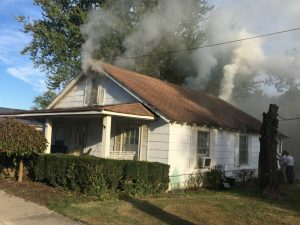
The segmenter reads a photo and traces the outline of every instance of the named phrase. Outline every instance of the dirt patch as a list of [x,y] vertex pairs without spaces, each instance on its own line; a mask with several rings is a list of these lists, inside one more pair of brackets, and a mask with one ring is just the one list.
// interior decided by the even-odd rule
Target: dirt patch
[[6,192],[22,198],[28,201],[29,201],[42,205],[47,205],[48,201],[57,199],[58,200],[66,198],[66,196],[73,196],[73,194],[57,188],[51,187],[45,184],[29,181],[24,181],[21,183],[16,182],[16,180],[12,178],[8,178],[0,180],[0,189],[4,190]]

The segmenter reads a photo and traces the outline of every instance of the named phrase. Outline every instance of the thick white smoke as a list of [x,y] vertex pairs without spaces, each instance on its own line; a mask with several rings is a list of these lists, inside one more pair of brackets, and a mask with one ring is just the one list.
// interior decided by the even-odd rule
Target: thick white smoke
[[[233,94],[238,86],[242,81],[253,81],[262,80],[263,77],[268,77],[272,79],[280,79],[295,80],[299,79],[300,59],[299,54],[300,44],[298,41],[300,37],[300,31],[296,31],[275,36],[260,38],[202,49],[196,50],[193,54],[193,61],[198,63],[198,76],[195,78],[187,78],[187,84],[194,88],[204,88],[210,79],[215,79],[211,72],[214,66],[222,67],[220,88],[219,97],[227,101],[234,103]],[[213,1],[218,3],[216,9],[212,11],[206,24],[207,41],[206,45],[241,39],[255,36],[262,34],[285,30],[299,26],[300,12],[300,2],[296,0],[289,0],[285,2],[278,0],[270,1],[260,0],[253,2],[244,0],[238,1],[229,0],[227,1]],[[264,93],[274,95],[278,94],[274,87],[266,85],[259,86]]]
[[[221,86],[220,93],[219,97],[227,101],[231,101],[232,93],[234,86],[235,76],[245,76],[241,79],[250,79],[246,76],[257,76],[261,74],[260,68],[264,59],[264,53],[262,47],[262,42],[259,38],[247,41],[239,42],[238,46],[233,50],[233,55],[230,64],[224,65],[223,70],[224,74],[221,82]],[[253,36],[253,35],[244,30],[239,31],[236,39],[240,39]]]
[[[160,0],[157,6],[140,16],[138,24],[132,30],[130,25],[120,18],[122,18],[122,13],[128,14],[134,9],[125,4],[129,1],[118,1],[108,8],[91,12],[87,23],[81,27],[82,34],[86,40],[82,47],[82,59],[83,57],[82,69],[87,70],[90,60],[95,57],[92,55],[100,49],[103,50],[105,47],[101,40],[108,37],[112,37],[111,42],[115,42],[116,46],[122,44],[123,52],[110,52],[106,53],[117,56],[114,64],[121,66],[138,70],[141,62],[137,63],[136,59],[122,59],[125,58],[148,54],[155,50],[158,52],[163,52],[172,49],[184,49],[189,47],[185,45],[185,36],[196,33],[193,29],[197,29],[198,24],[200,25],[205,19],[199,11],[203,0],[189,0],[185,1],[179,0]],[[122,43],[118,42],[118,35],[123,38]],[[191,28],[184,25],[186,24],[192,24]],[[118,34],[114,39],[113,32]],[[155,71],[156,61],[153,65]],[[199,7],[195,7],[197,3],[199,4]],[[120,15],[115,13],[120,11]],[[200,64],[197,60],[196,64]]]

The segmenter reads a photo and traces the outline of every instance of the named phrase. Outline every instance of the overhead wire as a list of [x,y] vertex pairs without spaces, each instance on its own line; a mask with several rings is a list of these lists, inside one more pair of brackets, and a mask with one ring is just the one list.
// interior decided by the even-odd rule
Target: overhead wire
[[300,27],[296,27],[298,28],[294,28],[286,30],[258,35],[255,36],[238,39],[227,41],[216,43],[213,44],[196,46],[191,48],[181,49],[171,51],[154,53],[152,54],[148,54],[132,56],[122,57],[117,58],[116,61],[121,60],[126,60],[131,59],[142,58],[159,55],[163,55],[176,53],[190,51],[198,49],[200,49],[212,47],[239,42],[255,39],[270,36],[277,35],[290,32],[299,31],[300,29]]
[[300,120],[300,117],[290,118],[285,118],[279,115],[278,116],[281,120],[278,121],[287,121],[296,120]]

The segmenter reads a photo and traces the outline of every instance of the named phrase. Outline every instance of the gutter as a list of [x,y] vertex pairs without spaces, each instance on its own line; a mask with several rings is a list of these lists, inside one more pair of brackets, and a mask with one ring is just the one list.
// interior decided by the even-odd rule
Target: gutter
[[10,115],[0,115],[0,118],[11,117],[23,118],[28,117],[34,117],[53,116],[67,116],[86,115],[109,115],[123,117],[130,118],[134,118],[146,120],[154,120],[155,118],[151,116],[146,116],[136,115],[124,113],[120,113],[103,110],[99,111],[95,111],[75,112],[59,112],[39,113],[29,113]]

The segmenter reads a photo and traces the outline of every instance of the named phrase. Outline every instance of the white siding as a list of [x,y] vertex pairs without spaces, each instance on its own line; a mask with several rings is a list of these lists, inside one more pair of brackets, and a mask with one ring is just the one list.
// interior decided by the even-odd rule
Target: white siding
[[216,140],[215,160],[215,164],[220,164],[225,165],[225,169],[228,171],[233,170],[238,170],[246,168],[251,169],[258,169],[258,157],[260,148],[259,137],[258,135],[253,135],[247,134],[249,143],[248,150],[249,151],[248,164],[244,165],[239,165],[239,133],[230,132],[226,131],[219,131]]
[[64,96],[63,96],[53,108],[65,108],[78,107],[82,107],[84,106],[85,90],[86,84],[86,80],[83,78],[78,81],[78,83]]
[[114,82],[107,78],[104,83],[104,90],[105,88],[104,97],[104,105],[110,105],[124,103],[128,103],[137,102],[137,100],[135,99],[123,89],[116,84]]
[[[224,165],[226,171],[238,170],[246,168],[257,169],[258,156],[259,152],[259,135],[248,135],[249,145],[249,164],[240,166],[235,164],[236,159],[238,163],[239,137],[239,133],[226,131],[222,131],[215,129],[211,129],[200,127],[193,127],[186,125],[171,124],[169,128],[169,143],[168,164],[170,165],[171,187],[172,188],[184,187],[188,178],[188,174],[198,171],[196,163],[196,155],[197,141],[193,140],[196,136],[198,130],[204,131],[210,133],[210,150],[209,155],[212,159],[211,167],[219,164]],[[156,135],[162,140],[167,140],[167,129],[166,131]],[[165,153],[159,152],[159,154],[165,156]],[[178,182],[176,186],[174,182]]]
[[184,187],[189,173],[190,173],[190,162],[191,153],[190,155],[191,145],[191,127],[186,125],[172,124],[170,126],[170,145],[169,152],[170,178],[171,188],[173,189],[180,188]]
[[[56,104],[53,108],[64,108],[79,107],[88,106],[89,96],[92,92],[90,88],[96,88],[95,92],[99,95],[103,95],[102,97],[98,96],[98,105],[112,105],[117,104],[137,102],[137,100],[116,84],[111,80],[107,78],[102,77],[95,80],[93,85],[89,84],[88,76],[85,76],[80,79],[70,91],[65,94]],[[104,89],[101,92],[97,89]],[[91,104],[94,105],[94,103]]]
[[177,168],[178,166],[179,173],[188,173],[190,166],[190,150],[189,152],[191,145],[191,127],[186,125],[171,124],[170,129],[170,138],[169,159],[169,164],[171,165],[170,172],[174,171],[176,166]]
[[236,151],[238,151],[237,147],[237,141],[238,135],[237,137],[236,133],[225,131],[218,131],[216,132],[215,145],[215,154],[214,161],[213,165],[219,165],[217,164],[225,165],[225,170],[231,170],[235,168]]
[[250,143],[251,151],[251,161],[252,167],[257,169],[258,167],[258,161],[259,157],[260,147],[259,135],[252,135],[251,140],[251,145]]
[[169,124],[165,122],[161,119],[158,119],[160,120],[154,122],[149,125],[149,137],[148,150],[147,159],[148,161],[159,162],[163,163],[168,164],[169,141],[170,124]]

